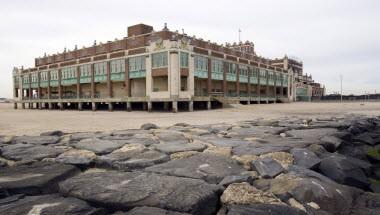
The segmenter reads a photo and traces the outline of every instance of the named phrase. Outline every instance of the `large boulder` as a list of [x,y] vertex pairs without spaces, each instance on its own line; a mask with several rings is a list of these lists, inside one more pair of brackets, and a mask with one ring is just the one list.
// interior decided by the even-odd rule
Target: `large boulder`
[[272,178],[278,175],[284,171],[284,169],[281,165],[280,163],[269,157],[263,157],[265,158],[260,158],[256,160],[252,163],[252,169],[256,170],[263,178]]
[[156,136],[160,141],[161,142],[171,142],[188,143],[189,141],[189,139],[183,135],[183,133],[175,131],[161,130],[159,131],[157,131]]
[[288,166],[293,164],[294,160],[293,156],[290,154],[286,152],[271,152],[266,154],[260,155],[260,159],[261,158],[269,157],[281,164],[284,169],[288,168]]
[[308,140],[313,140],[315,144],[316,143],[319,143],[323,137],[329,136],[333,136],[339,131],[335,128],[315,128],[313,129],[308,129],[296,130],[292,130],[285,132],[287,136],[303,139]]
[[105,172],[95,172],[83,173],[60,183],[60,192],[65,195],[79,198],[108,208],[125,210],[132,207],[141,206],[159,207],[166,209],[194,214],[211,214],[215,212],[218,201],[218,194],[220,190],[219,186],[207,184],[202,180],[159,175],[153,173],[133,172],[124,172],[109,171]]
[[49,131],[41,133],[40,136],[63,136],[64,134],[65,133],[59,130],[55,130],[53,131]]
[[72,149],[73,150],[69,150],[59,155],[55,160],[55,161],[60,163],[71,164],[81,166],[87,166],[93,163],[97,157],[95,153],[91,151],[86,150],[82,150]]
[[372,193],[366,192],[356,198],[352,206],[352,210],[350,215],[373,215],[380,214],[380,194],[376,193]]
[[142,207],[136,207],[124,214],[127,215],[191,215],[187,213],[183,213],[172,211],[167,210],[155,207],[149,207],[146,206]]
[[309,177],[302,177],[291,174],[283,174],[273,179],[267,181],[268,185],[261,187],[266,191],[272,193],[284,201],[290,198],[293,198],[304,205],[310,203],[316,203],[321,209],[333,214],[346,215],[350,213],[350,206],[352,203],[357,191],[348,187],[334,183],[322,181],[317,178]]
[[286,205],[270,204],[250,204],[246,205],[232,205],[228,207],[228,210],[227,215],[307,215],[307,213],[303,211]]
[[100,156],[97,159],[96,163],[100,166],[126,170],[131,169],[142,168],[156,164],[164,162],[169,160],[169,156],[164,153],[158,152],[147,148],[143,145],[139,144],[127,144],[121,148],[116,150],[109,154]]
[[74,175],[80,171],[74,166],[55,163],[42,162],[38,162],[30,165],[24,165],[9,167],[2,168],[0,172],[0,187],[5,190],[11,194],[19,193],[30,194],[34,194],[54,192],[57,190],[57,184],[58,182]]
[[12,143],[15,144],[21,143],[24,144],[28,144],[43,145],[54,144],[60,141],[60,137],[56,136],[17,136],[19,137],[15,137],[12,139]]
[[170,154],[178,152],[191,151],[202,151],[207,148],[207,146],[198,141],[196,141],[192,143],[185,143],[176,141],[174,142],[166,142],[154,145],[154,148],[159,151]]
[[346,158],[342,156],[333,155],[322,160],[319,167],[321,173],[335,181],[339,183],[364,189],[369,189],[370,183],[362,168],[362,164],[354,162],[352,158],[350,159]]
[[124,144],[125,143],[115,141],[103,140],[96,138],[91,138],[87,139],[83,139],[76,143],[73,143],[72,146],[78,149],[82,149],[92,151],[96,154],[100,155],[105,154],[107,154],[123,146]]
[[45,158],[54,158],[65,151],[65,149],[48,146],[29,144],[23,144],[20,143],[16,144],[12,144],[5,146],[1,148],[2,154],[3,157],[12,160],[20,161],[22,160],[24,161],[41,160]]
[[371,133],[365,132],[367,133],[363,133],[358,135],[354,137],[354,141],[356,141],[366,144],[370,145],[374,145],[375,143],[375,141],[370,134]]
[[[74,198],[64,198],[55,193],[50,195],[30,196],[25,196],[21,195],[9,197],[1,200],[0,207],[0,214],[14,215],[21,214],[35,215],[39,214],[48,215],[78,215],[82,214],[91,215],[97,215],[106,214],[104,209],[98,209],[91,206],[87,203],[85,201]],[[1,204],[6,203],[8,204]]]
[[295,160],[295,164],[306,168],[315,168],[321,161],[321,159],[313,152],[307,149],[296,148],[291,150],[291,154],[292,154]]
[[200,153],[190,157],[181,159],[173,160],[165,163],[152,166],[145,169],[146,171],[158,173],[167,175],[171,175],[191,178],[202,179],[210,183],[219,183],[225,176],[232,175],[238,175],[245,170],[233,160],[224,156],[217,155],[206,153]]

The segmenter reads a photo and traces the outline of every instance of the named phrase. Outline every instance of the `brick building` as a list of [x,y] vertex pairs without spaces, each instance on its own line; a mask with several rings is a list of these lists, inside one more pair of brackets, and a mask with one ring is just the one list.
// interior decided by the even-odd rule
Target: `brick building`
[[276,64],[274,61],[257,56],[252,42],[219,45],[215,43],[169,30],[166,25],[161,31],[154,31],[152,26],[139,24],[128,27],[128,36],[122,39],[103,43],[95,43],[89,47],[77,48],[60,53],[36,58],[34,68],[14,68],[13,74],[14,86],[14,99],[15,109],[20,105],[24,109],[27,103],[29,108],[50,109],[110,109],[124,109],[129,110],[137,108],[148,110],[159,108],[176,112],[180,109],[191,111],[195,108],[201,108],[210,109],[215,106],[231,103],[252,103],[289,102],[293,100],[292,86],[295,72],[299,76],[298,71],[287,66]]

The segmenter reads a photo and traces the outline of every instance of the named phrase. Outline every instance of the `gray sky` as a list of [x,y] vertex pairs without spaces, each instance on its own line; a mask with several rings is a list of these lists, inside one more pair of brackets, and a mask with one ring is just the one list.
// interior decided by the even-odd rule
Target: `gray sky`
[[43,56],[44,52],[51,54],[63,51],[64,47],[71,50],[76,44],[80,47],[92,45],[94,40],[102,42],[126,36],[128,26],[139,23],[151,24],[158,31],[166,21],[170,30],[180,30],[184,28],[186,33],[219,43],[238,41],[238,28],[242,29],[242,40],[250,40],[255,43],[256,51],[261,56],[273,58],[286,55],[295,56],[304,62],[304,73],[311,73],[316,81],[325,84],[329,93],[340,89],[339,74],[343,75],[344,94],[380,91],[380,0],[276,0],[228,0],[194,0],[188,1],[172,0],[108,1],[88,0],[0,0],[0,97],[12,97],[12,68],[16,66],[33,67],[35,57]]

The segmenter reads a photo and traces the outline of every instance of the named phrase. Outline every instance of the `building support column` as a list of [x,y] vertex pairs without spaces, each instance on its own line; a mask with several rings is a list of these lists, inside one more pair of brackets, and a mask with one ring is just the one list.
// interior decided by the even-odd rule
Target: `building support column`
[[81,111],[83,110],[83,103],[82,102],[78,102],[78,110]]
[[250,81],[251,77],[251,72],[252,72],[249,66],[248,69],[248,81],[247,88],[248,94],[247,92],[248,99],[248,103],[246,104],[250,104],[251,98],[251,79]]
[[[78,65],[76,68],[76,75],[77,79],[76,88],[76,95],[77,99],[80,99],[81,97],[81,92],[80,77],[80,68]],[[78,110],[79,108],[79,102],[78,104]]]
[[236,77],[237,75],[236,80],[236,96],[240,98],[240,71],[239,66],[240,65],[236,64]]
[[[130,95],[130,86],[129,71],[129,63],[128,59],[125,59],[125,92],[127,97],[130,97],[131,93]],[[128,103],[127,104],[128,106]]]
[[59,102],[60,110],[63,111],[64,109],[63,102]]
[[193,110],[194,103],[193,105],[193,101],[189,101],[189,105],[188,103],[189,108],[189,112],[193,112],[194,108]]
[[227,97],[227,72],[229,68],[228,64],[227,62],[223,62],[223,93],[224,97]]
[[48,109],[51,110],[52,110],[53,106],[52,108],[52,103],[50,101],[48,104]]
[[207,95],[210,96],[211,96],[212,88],[212,70],[211,66],[212,64],[210,56],[208,59],[208,69],[207,84]]
[[207,101],[207,110],[211,110],[211,101]]
[[131,102],[127,102],[127,110],[129,113],[132,109],[132,107],[131,104],[132,106]]
[[14,102],[14,109],[17,109],[18,107],[18,106],[17,102]]
[[109,102],[108,105],[108,110],[112,112],[113,110],[113,106],[112,102]]
[[169,103],[167,102],[163,102],[164,108],[163,106],[164,110],[165,111],[169,111]]
[[91,102],[92,107],[92,111],[96,111],[97,107],[95,106],[97,105],[96,102]]
[[25,103],[21,103],[22,110],[23,109],[25,109]]
[[[150,112],[152,111],[152,103],[153,102],[149,101],[147,103],[148,108],[147,106],[147,111]],[[145,103],[144,102],[144,104],[145,104]]]
[[173,101],[172,104],[172,111],[173,113],[177,113],[178,111],[178,102],[177,101]]
[[111,98],[113,97],[112,83],[111,78],[110,61],[109,60],[106,65],[106,69],[107,81],[107,85],[108,97]]

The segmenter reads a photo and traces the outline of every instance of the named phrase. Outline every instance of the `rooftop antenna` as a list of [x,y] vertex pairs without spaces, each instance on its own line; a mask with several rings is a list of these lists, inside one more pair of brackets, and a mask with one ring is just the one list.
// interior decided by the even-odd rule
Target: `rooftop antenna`
[[240,27],[238,31],[239,33],[239,38],[238,39],[240,40],[238,40],[240,44],[241,40],[241,31]]

